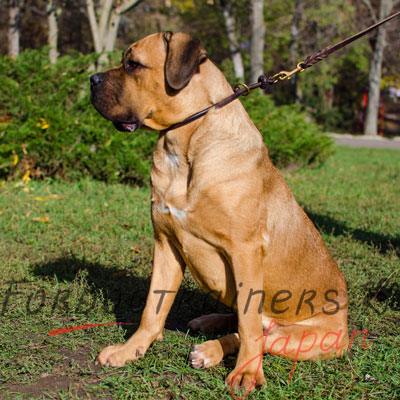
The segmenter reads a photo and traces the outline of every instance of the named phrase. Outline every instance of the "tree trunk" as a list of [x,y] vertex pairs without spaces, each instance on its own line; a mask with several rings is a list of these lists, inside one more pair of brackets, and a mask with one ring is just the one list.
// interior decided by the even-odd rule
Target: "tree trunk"
[[48,43],[50,47],[49,52],[49,59],[52,64],[56,63],[58,56],[57,43],[58,45],[58,29],[57,16],[59,9],[55,5],[53,0],[49,0],[47,5],[48,25]]
[[[101,39],[94,8],[94,4],[93,0],[86,0],[86,4],[89,22],[91,30],[95,51],[96,53],[101,54],[103,48],[102,47],[102,41]],[[108,17],[107,15],[107,19],[108,21]]]
[[109,59],[107,53],[114,49],[121,17],[121,15],[128,11],[135,6],[139,4],[141,0],[125,0],[117,2],[118,4],[114,9],[112,8],[113,0],[104,0],[101,10],[99,23],[97,20],[93,0],[86,0],[87,11],[91,30],[94,44],[95,50],[99,55],[97,68],[102,69]]
[[98,63],[98,69],[102,69],[108,61],[108,57],[107,52],[113,51],[117,37],[120,20],[121,17],[119,13],[114,10],[111,15],[109,22],[108,28],[105,35],[103,39],[104,52],[99,56]]
[[[372,52],[369,75],[369,85],[368,100],[364,130],[364,135],[378,135],[378,119],[380,100],[380,89],[382,70],[382,65],[383,55],[386,44],[385,40],[386,32],[386,24],[378,28],[376,42]],[[379,7],[379,19],[383,19],[389,15],[393,7],[394,0],[381,0]]]
[[11,59],[15,59],[19,55],[20,47],[20,24],[21,20],[20,11],[20,0],[9,0],[9,15],[8,38],[8,54]]
[[241,80],[244,80],[244,69],[243,62],[238,41],[236,35],[235,20],[231,12],[229,0],[221,0],[221,4],[227,33],[229,44],[229,48],[233,65],[235,77]]
[[250,61],[251,66],[250,77],[250,82],[253,83],[257,82],[259,76],[263,74],[263,62],[264,40],[265,29],[264,25],[263,4],[263,0],[250,0],[251,8],[251,38]]
[[111,16],[108,29],[106,38],[105,39],[105,51],[109,52],[110,51],[114,50],[115,44],[117,37],[120,22],[121,16],[119,12],[113,12]]
[[103,0],[103,3],[100,16],[99,29],[100,41],[104,43],[105,36],[106,38],[108,24],[111,11],[113,3],[113,0]]
[[[295,65],[297,65],[299,55],[298,54],[299,27],[300,23],[303,3],[303,0],[295,0],[294,9],[291,26],[291,39],[289,49],[289,54],[290,68],[294,68]],[[298,87],[298,74],[295,74],[290,81],[292,94],[294,99],[297,104],[301,103],[301,95],[300,91]]]

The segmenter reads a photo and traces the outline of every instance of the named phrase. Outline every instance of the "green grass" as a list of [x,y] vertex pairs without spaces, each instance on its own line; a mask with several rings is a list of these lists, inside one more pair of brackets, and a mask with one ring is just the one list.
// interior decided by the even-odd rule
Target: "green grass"
[[[98,351],[106,345],[125,340],[136,330],[135,326],[105,326],[53,336],[48,331],[66,326],[115,321],[138,322],[145,302],[151,265],[152,233],[149,211],[149,189],[85,180],[72,184],[57,181],[31,182],[10,181],[0,185],[0,313],[0,398],[69,399],[227,399],[232,398],[222,382],[233,367],[235,359],[230,357],[217,367],[198,371],[189,367],[188,358],[191,347],[211,337],[186,333],[185,324],[200,314],[224,309],[204,295],[188,274],[168,319],[164,342],[153,344],[144,358],[121,369],[95,367],[93,362]],[[395,151],[339,148],[338,153],[317,169],[284,174],[298,200],[321,232],[331,252],[348,280],[350,303],[349,330],[369,329],[367,343],[374,342],[369,349],[363,349],[360,337],[345,358],[329,361],[297,363],[291,384],[287,384],[292,362],[278,357],[264,356],[265,387],[249,395],[248,399],[394,399],[400,397],[400,223],[400,153]]]

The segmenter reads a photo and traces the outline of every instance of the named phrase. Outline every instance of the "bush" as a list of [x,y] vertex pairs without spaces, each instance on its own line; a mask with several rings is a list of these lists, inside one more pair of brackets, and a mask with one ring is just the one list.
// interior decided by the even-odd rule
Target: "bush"
[[[59,176],[71,180],[87,175],[101,180],[127,182],[143,184],[148,181],[152,150],[157,139],[157,133],[140,130],[133,134],[118,132],[111,123],[100,116],[91,105],[89,97],[89,69],[95,59],[94,55],[83,56],[78,54],[62,57],[54,66],[49,63],[46,48],[39,50],[26,50],[13,62],[7,57],[0,58],[0,178],[16,177],[39,178]],[[243,101],[254,121],[262,133],[268,146],[272,160],[279,166],[285,166],[289,164],[308,165],[322,162],[333,150],[331,139],[318,134],[319,128],[313,123],[307,122],[304,115],[292,106],[276,107],[269,97],[253,94]]]
[[91,104],[89,96],[89,68],[94,62],[94,55],[83,56],[78,54],[62,57],[54,66],[49,63],[46,48],[39,50],[25,50],[14,62],[4,56],[0,61],[0,119],[0,178],[20,176],[29,172],[32,177],[61,176],[67,179],[73,179],[85,175],[108,181],[136,182],[140,183],[147,182],[151,163],[151,153],[158,134],[141,131],[133,135],[118,132],[110,122],[100,117]]
[[268,148],[270,157],[274,164],[279,167],[286,167],[291,164],[299,167],[319,165],[334,153],[334,144],[331,138],[321,133],[320,127],[314,122],[309,120],[304,112],[302,112],[300,106],[294,105],[276,106],[273,101],[269,96],[254,93],[246,97],[242,98],[242,102],[257,127],[260,131]]

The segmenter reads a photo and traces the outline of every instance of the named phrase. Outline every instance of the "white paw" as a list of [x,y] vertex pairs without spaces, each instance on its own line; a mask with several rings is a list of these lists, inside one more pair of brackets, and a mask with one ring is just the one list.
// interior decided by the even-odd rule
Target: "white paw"
[[207,357],[206,352],[202,349],[202,345],[195,345],[193,351],[189,354],[189,359],[193,368],[197,369],[206,368],[212,366],[211,359]]

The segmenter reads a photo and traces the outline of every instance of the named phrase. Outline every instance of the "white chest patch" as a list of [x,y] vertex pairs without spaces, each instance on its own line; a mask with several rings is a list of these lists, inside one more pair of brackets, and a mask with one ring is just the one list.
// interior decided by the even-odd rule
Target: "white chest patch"
[[265,245],[268,246],[269,246],[271,240],[269,235],[266,233],[262,233],[262,236],[265,242]]
[[172,207],[167,207],[164,202],[161,203],[161,207],[160,205],[155,205],[158,210],[162,213],[166,214],[170,214],[174,216],[180,220],[183,220],[186,216],[186,211],[184,210],[180,210],[176,208]]
[[165,204],[163,200],[160,207],[157,203],[156,207],[159,211],[166,214],[170,213],[169,207],[168,209]]
[[175,168],[177,168],[179,165],[179,156],[177,154],[171,153],[167,153],[166,160],[169,165]]
[[183,220],[186,216],[186,211],[184,210],[180,210],[173,207],[170,207],[170,210],[171,214],[178,218],[179,220]]

